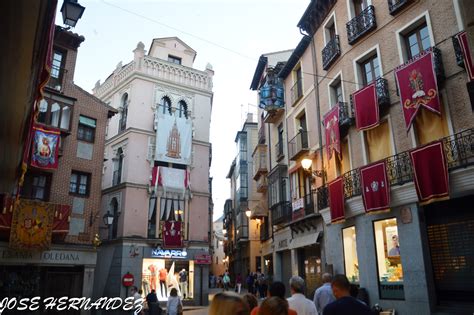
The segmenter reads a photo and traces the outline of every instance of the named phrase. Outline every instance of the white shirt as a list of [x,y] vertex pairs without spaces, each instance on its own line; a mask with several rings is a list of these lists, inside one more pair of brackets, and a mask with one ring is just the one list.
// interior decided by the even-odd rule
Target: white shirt
[[294,310],[296,311],[298,315],[317,315],[317,311],[314,302],[306,298],[303,294],[299,293],[295,293],[289,298],[287,300],[289,304],[289,308]]

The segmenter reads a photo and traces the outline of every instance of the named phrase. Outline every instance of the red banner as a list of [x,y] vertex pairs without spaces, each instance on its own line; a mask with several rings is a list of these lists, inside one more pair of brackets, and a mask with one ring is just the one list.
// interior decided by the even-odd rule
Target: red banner
[[58,155],[60,136],[60,131],[56,130],[52,130],[37,126],[33,126],[33,141],[31,162],[31,166],[38,168],[47,169],[56,169],[58,165]]
[[355,114],[356,126],[359,131],[370,129],[375,127],[379,125],[379,109],[378,100],[376,92],[375,82],[359,90],[353,94],[353,98],[354,110]]
[[182,239],[181,222],[175,221],[166,221],[163,225],[163,247],[166,248],[181,248],[183,245]]
[[12,221],[13,206],[15,200],[13,199],[9,196],[5,194],[0,194],[0,207],[1,205],[0,214],[0,236],[3,238],[8,238],[10,234],[10,232]]
[[398,67],[395,71],[396,78],[406,125],[408,131],[416,115],[421,106],[440,115],[440,103],[433,58],[434,54],[430,51],[425,51],[411,60],[407,63]]
[[325,130],[326,140],[326,146],[328,159],[331,159],[332,155],[332,151],[334,150],[340,154],[341,153],[340,144],[339,121],[339,105],[334,106],[324,117],[323,122]]
[[387,177],[386,168],[386,161],[381,161],[360,168],[360,173],[362,192],[363,200],[366,213],[384,211],[389,210],[390,200],[390,185]]
[[471,57],[468,39],[465,31],[464,31],[460,33],[456,35],[456,36],[458,40],[463,54],[464,64],[468,75],[469,81],[474,81],[474,65],[473,61]]
[[410,155],[413,167],[414,179],[416,189],[420,204],[422,205],[438,201],[449,199],[449,182],[447,164],[441,140],[416,149],[410,151]]
[[342,177],[338,177],[338,178],[329,183],[328,184],[329,196],[329,200],[331,219],[331,223],[339,223],[345,221],[344,204],[344,185]]
[[52,234],[54,240],[64,240],[65,236],[69,233],[69,225],[71,210],[71,206],[67,205],[54,204],[55,208],[53,224],[53,229]]

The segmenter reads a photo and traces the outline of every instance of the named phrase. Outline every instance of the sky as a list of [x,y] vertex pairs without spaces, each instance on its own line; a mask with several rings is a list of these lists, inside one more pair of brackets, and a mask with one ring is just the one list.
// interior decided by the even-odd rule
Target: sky
[[[82,17],[71,31],[84,36],[85,40],[79,48],[74,79],[75,83],[90,92],[98,80],[104,81],[121,60],[124,65],[133,59],[133,51],[140,40],[145,44],[145,49],[149,48],[153,38],[177,36],[197,52],[194,68],[204,70],[207,63],[211,64],[215,73],[213,80],[213,89],[214,95],[210,131],[210,141],[213,147],[211,174],[213,181],[214,220],[222,215],[225,200],[230,197],[230,182],[226,177],[233,159],[237,153],[236,145],[234,141],[236,132],[240,130],[248,112],[253,112],[256,120],[257,106],[257,94],[249,89],[258,60],[261,54],[296,48],[302,36],[296,26],[309,3],[309,0],[177,0],[170,1],[153,0],[78,0],[86,8]],[[63,1],[59,0],[55,24],[63,25],[60,8]]]

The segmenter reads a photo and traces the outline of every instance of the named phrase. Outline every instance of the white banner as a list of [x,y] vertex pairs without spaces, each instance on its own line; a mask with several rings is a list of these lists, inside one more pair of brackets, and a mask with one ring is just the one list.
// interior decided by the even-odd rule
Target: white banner
[[191,119],[187,119],[184,117],[179,117],[178,112],[175,112],[171,114],[167,111],[164,115],[158,108],[157,115],[157,125],[156,148],[155,160],[160,161],[189,165],[191,162],[192,136],[192,123]]
[[184,192],[185,188],[185,170],[165,167],[160,167],[161,183],[165,191]]

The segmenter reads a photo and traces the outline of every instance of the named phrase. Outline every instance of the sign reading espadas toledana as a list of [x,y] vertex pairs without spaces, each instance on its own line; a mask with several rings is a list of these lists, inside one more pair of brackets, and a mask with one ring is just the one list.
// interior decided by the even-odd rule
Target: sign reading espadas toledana
[[196,254],[195,257],[195,263],[198,264],[210,264],[212,263],[212,259],[211,255],[207,254]]
[[123,276],[122,281],[123,286],[128,287],[132,286],[134,282],[134,276],[132,274],[128,273]]

